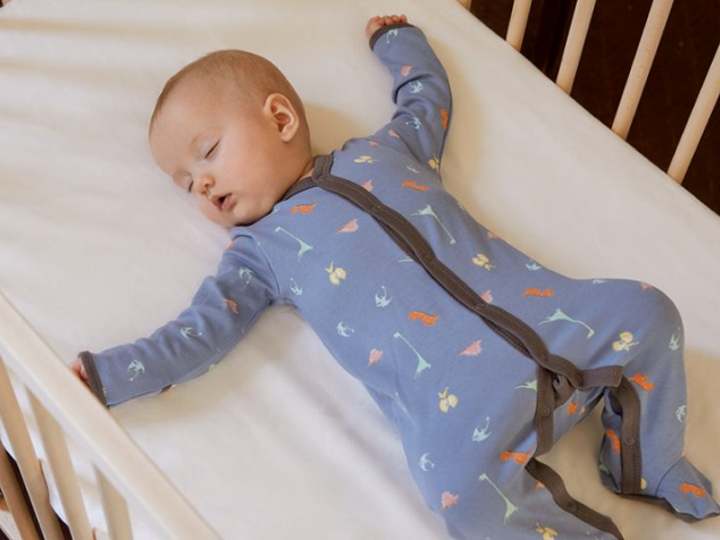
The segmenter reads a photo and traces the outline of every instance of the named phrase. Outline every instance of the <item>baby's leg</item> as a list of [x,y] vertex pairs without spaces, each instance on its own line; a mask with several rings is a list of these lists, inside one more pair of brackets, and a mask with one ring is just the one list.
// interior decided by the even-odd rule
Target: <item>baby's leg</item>
[[602,416],[605,433],[600,452],[602,480],[605,485],[616,492],[662,505],[682,518],[692,521],[718,515],[720,509],[712,498],[711,484],[683,455],[683,448],[686,417],[686,386],[683,359],[684,332],[681,317],[674,303],[659,289],[642,290],[639,286],[638,302],[643,308],[626,321],[612,345],[614,352],[625,364],[623,383],[619,388],[605,390],[605,406]]
[[439,427],[433,431],[434,436],[407,450],[413,475],[428,507],[444,519],[449,535],[456,540],[524,540],[530,538],[568,540],[616,540],[622,538],[613,521],[572,499],[559,476],[546,466],[530,457],[537,441],[532,424],[526,421],[522,403],[518,401],[516,410],[509,408],[502,421],[454,424],[455,429],[447,431]]
[[[452,505],[454,493],[450,490],[444,492],[445,507],[435,508],[445,520],[448,532],[453,539],[460,540],[492,539],[515,540],[525,540],[529,538],[575,540],[616,540],[622,537],[609,519],[599,516],[604,522],[603,531],[588,523],[588,513],[598,519],[598,515],[574,500],[569,510],[565,510],[558,505],[547,487],[537,481],[520,463],[503,463],[494,468],[469,476],[473,484],[462,489],[462,504]],[[539,469],[543,464],[535,463]]]

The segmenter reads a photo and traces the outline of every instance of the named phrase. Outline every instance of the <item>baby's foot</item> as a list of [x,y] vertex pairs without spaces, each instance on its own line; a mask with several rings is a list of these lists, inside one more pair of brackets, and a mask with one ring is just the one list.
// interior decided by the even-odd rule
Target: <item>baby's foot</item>
[[377,16],[370,18],[366,26],[366,35],[369,40],[375,31],[385,26],[398,23],[406,23],[407,19],[405,15],[391,15],[389,16]]

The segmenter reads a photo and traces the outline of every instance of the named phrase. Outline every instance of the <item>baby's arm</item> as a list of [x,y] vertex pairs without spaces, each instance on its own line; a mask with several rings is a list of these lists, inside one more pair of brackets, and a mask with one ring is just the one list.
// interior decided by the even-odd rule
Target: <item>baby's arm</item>
[[238,237],[224,254],[216,275],[205,279],[193,299],[191,306],[184,310],[179,316],[156,331],[148,338],[111,348],[100,353],[82,352],[71,366],[74,373],[83,380],[106,406],[113,406],[133,398],[154,393],[202,374],[224,357],[254,323],[262,311],[278,297],[277,288],[266,260],[250,237]]
[[374,17],[369,20],[366,29],[371,49],[390,72],[393,78],[392,98],[397,107],[390,122],[369,138],[403,151],[412,153],[417,160],[428,165],[438,171],[452,111],[452,97],[449,81],[445,70],[420,29],[408,23],[404,16]]

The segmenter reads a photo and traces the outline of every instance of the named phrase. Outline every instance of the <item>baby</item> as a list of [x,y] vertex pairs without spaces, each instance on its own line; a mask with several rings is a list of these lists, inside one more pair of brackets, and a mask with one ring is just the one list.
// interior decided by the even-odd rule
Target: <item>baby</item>
[[401,437],[410,469],[428,507],[442,516],[453,539],[525,539],[547,534],[568,540],[622,538],[614,522],[572,498],[557,473],[536,459],[604,398],[604,436],[599,455],[601,481],[616,493],[659,504],[691,522],[719,514],[709,482],[683,454],[686,409],[682,320],[673,302],[661,291],[643,282],[619,279],[571,279],[540,265],[476,222],[444,188],[439,169],[453,109],[448,77],[421,30],[402,16],[372,17],[365,28],[371,50],[393,77],[391,96],[397,107],[390,122],[370,136],[353,138],[329,154],[312,156],[308,126],[301,100],[280,71],[263,57],[240,51],[219,51],[193,62],[167,81],[150,122],[149,144],[155,161],[179,187],[189,192],[207,218],[230,229],[232,242],[223,255],[215,275],[205,279],[187,310],[147,338],[98,353],[82,352],[72,367],[106,406],[158,392],[208,371],[240,340],[266,307],[286,302],[299,310],[343,367],[363,384]]

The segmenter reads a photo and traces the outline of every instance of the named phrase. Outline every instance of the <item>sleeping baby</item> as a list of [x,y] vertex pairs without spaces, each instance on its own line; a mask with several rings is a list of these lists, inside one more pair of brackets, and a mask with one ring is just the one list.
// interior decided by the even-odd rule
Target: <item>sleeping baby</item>
[[686,406],[683,323],[675,305],[661,290],[641,281],[621,279],[572,279],[539,264],[478,223],[444,187],[440,170],[453,107],[448,77],[421,30],[401,16],[372,17],[365,28],[371,51],[390,71],[395,111],[390,121],[373,134],[352,138],[327,155],[312,155],[308,125],[301,99],[281,72],[264,57],[238,50],[218,51],[189,64],[168,81],[159,98],[150,125],[149,142],[153,158],[177,186],[187,191],[207,218],[229,229],[232,242],[224,252],[215,275],[205,278],[189,307],[148,338],[95,353],[82,352],[72,367],[107,407],[160,391],[207,372],[241,340],[266,307],[284,303],[296,307],[344,369],[361,382],[400,436],[410,469],[428,507],[443,518],[452,539],[622,539],[613,521],[571,497],[558,474],[537,459],[604,398],[602,442],[598,458],[601,482],[616,493],[660,505],[691,522],[720,514],[708,481],[683,453]]

